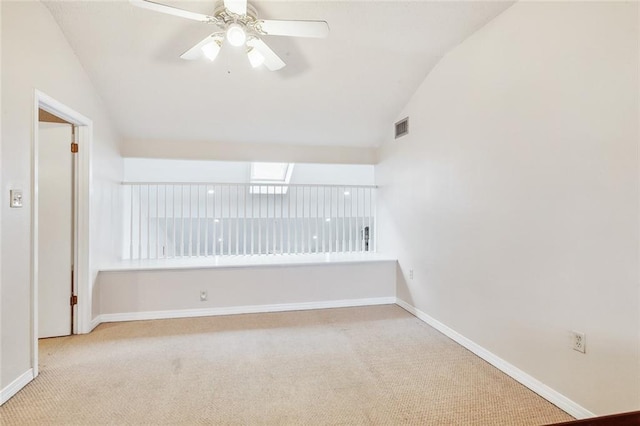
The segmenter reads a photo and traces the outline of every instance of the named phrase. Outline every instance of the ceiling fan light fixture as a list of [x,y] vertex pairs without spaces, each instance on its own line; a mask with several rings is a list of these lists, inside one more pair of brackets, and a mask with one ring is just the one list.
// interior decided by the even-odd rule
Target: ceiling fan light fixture
[[220,46],[216,40],[214,40],[204,45],[201,49],[203,53],[210,61],[214,61],[220,51]]
[[248,58],[250,63],[253,68],[256,68],[263,64],[265,60],[265,57],[259,52],[254,48],[251,48],[248,53]]
[[246,34],[243,28],[238,23],[233,23],[227,28],[226,37],[230,44],[237,47],[244,45],[246,40]]
[[[258,19],[256,9],[245,0],[219,0],[212,15],[208,15],[185,10],[157,2],[159,0],[128,0],[132,5],[157,12],[201,22],[215,27],[214,33],[208,36],[183,53],[180,58],[191,61],[200,59],[204,56],[213,62],[227,39],[229,45],[237,47],[245,46],[251,65],[255,68],[262,64],[270,71],[276,71],[282,69],[286,64],[261,38],[261,36],[282,36],[324,38],[329,35],[329,27],[327,22],[318,20],[270,20]],[[257,48],[256,52],[251,53],[251,48]]]

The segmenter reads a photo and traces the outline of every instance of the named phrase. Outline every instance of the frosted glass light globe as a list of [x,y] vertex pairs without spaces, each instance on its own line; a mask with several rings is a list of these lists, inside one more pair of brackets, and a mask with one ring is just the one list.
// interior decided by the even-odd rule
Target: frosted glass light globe
[[263,55],[254,48],[252,48],[248,53],[248,58],[252,67],[255,68],[259,66],[264,63],[265,59]]
[[217,56],[220,50],[220,47],[216,41],[215,40],[203,46],[202,47],[201,49],[205,56],[211,61],[213,61]]
[[226,33],[226,37],[230,44],[237,47],[244,45],[246,39],[246,35],[244,29],[239,25],[234,23],[229,26]]

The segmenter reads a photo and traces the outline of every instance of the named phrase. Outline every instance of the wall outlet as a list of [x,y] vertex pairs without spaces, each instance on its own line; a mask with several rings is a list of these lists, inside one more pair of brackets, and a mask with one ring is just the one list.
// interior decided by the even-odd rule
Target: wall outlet
[[575,331],[571,331],[572,345],[573,350],[575,350],[582,353],[586,353],[586,337],[584,333],[579,332]]
[[409,269],[409,279],[412,280],[414,279],[414,271],[413,269]]
[[207,291],[205,290],[201,290],[200,293],[200,301],[207,301],[208,297]]

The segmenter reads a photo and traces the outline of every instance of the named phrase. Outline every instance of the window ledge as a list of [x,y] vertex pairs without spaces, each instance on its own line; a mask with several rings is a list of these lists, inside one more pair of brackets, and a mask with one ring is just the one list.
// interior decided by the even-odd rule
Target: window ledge
[[376,253],[334,253],[330,254],[309,254],[287,255],[253,255],[219,256],[192,258],[159,259],[143,260],[125,260],[98,268],[100,272],[135,271],[168,270],[226,268],[272,267],[283,266],[305,266],[339,264],[379,262],[397,262],[396,258]]

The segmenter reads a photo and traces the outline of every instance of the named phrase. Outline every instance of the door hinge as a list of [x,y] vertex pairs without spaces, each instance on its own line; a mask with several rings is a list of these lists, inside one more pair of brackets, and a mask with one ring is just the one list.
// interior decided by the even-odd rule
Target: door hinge
[[72,306],[77,305],[78,302],[77,295],[72,295],[70,298],[70,305]]
[[71,145],[71,152],[73,153],[77,153],[78,151],[78,144],[74,142],[72,142]]

